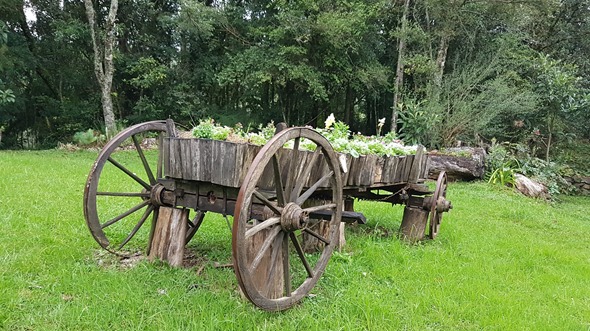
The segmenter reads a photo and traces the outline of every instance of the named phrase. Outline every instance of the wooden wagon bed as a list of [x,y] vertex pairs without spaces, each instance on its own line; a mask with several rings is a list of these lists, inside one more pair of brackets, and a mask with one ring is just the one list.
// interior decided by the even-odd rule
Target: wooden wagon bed
[[[228,187],[239,188],[254,158],[263,147],[249,144],[206,139],[186,138],[166,138],[163,145],[164,155],[164,173],[166,177],[184,180],[207,182]],[[342,180],[344,189],[360,189],[364,190],[391,186],[409,183],[422,183],[428,174],[427,163],[427,155],[423,152],[423,148],[419,146],[416,155],[390,156],[365,155],[355,158],[348,154],[337,153],[342,166]],[[308,187],[329,171],[325,165],[319,168],[312,165],[314,169],[304,186]],[[310,151],[300,151],[300,163],[297,171],[301,172],[311,161],[314,153]],[[278,151],[279,160],[285,171],[289,168],[285,166],[289,160],[291,150],[286,147]],[[274,186],[270,167],[266,168],[264,178],[268,178],[268,182],[261,185]]]

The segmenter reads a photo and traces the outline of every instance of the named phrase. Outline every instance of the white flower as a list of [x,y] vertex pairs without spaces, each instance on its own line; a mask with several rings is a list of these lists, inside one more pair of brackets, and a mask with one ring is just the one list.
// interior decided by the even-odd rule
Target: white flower
[[335,118],[333,113],[331,113],[325,121],[325,128],[328,129],[335,123]]
[[378,126],[380,129],[384,126],[385,122],[386,117],[385,119],[385,117],[378,120]]

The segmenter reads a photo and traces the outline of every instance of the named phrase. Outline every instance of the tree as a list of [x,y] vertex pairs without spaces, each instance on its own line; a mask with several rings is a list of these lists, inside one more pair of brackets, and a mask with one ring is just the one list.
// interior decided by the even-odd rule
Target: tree
[[543,128],[546,133],[544,142],[545,148],[545,159],[548,163],[550,159],[550,151],[553,146],[556,133],[560,133],[567,132],[567,123],[574,123],[575,119],[574,114],[581,109],[587,96],[584,96],[584,92],[579,83],[581,79],[576,76],[576,68],[571,65],[564,64],[545,55],[540,55],[535,66],[537,70],[535,81],[535,87],[542,98],[542,108],[539,113],[540,121],[536,123]]
[[96,20],[96,13],[92,0],[84,0],[91,36],[94,54],[94,71],[101,90],[101,100],[106,131],[107,136],[116,133],[116,123],[113,109],[112,92],[113,75],[114,71],[113,55],[116,39],[115,23],[118,9],[118,0],[111,0],[109,11],[102,32],[97,31],[99,25]]
[[405,0],[403,12],[401,20],[401,30],[399,38],[398,47],[398,53],[396,69],[396,73],[394,87],[393,103],[392,107],[391,126],[391,132],[397,132],[398,112],[398,106],[400,98],[401,88],[403,84],[404,70],[404,56],[406,45],[407,24],[407,18],[410,6],[410,0]]

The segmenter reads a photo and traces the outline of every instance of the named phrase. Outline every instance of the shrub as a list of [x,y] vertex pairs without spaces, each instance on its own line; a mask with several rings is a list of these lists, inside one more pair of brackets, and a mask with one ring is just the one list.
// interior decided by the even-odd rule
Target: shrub
[[548,162],[542,159],[535,157],[534,154],[526,145],[513,143],[497,143],[493,140],[486,162],[486,175],[489,183],[495,183],[505,185],[514,185],[514,174],[521,173],[542,183],[547,187],[550,194],[571,193],[574,188],[563,177],[565,167],[559,165],[553,162]]
[[87,131],[76,132],[73,137],[73,142],[79,146],[86,147],[99,144],[105,141],[106,139],[104,135],[89,128]]

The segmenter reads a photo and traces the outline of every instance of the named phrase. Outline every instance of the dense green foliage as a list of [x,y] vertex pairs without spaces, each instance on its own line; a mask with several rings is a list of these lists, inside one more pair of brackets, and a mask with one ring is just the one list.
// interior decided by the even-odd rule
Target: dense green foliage
[[[320,127],[331,112],[344,121],[352,131],[370,135],[380,130],[378,119],[386,118],[385,128],[390,128],[399,39],[404,41],[402,100],[395,106],[399,113],[398,134],[409,142],[439,147],[453,145],[458,140],[474,143],[492,140],[532,143],[542,146],[537,153],[547,160],[553,155],[553,147],[573,139],[590,138],[589,98],[590,54],[590,0],[461,1],[411,0],[406,23],[401,26],[404,1],[389,0],[315,1],[265,1],[127,0],[119,3],[115,52],[115,71],[112,96],[116,117],[121,127],[139,122],[170,117],[184,124],[197,124],[199,119],[211,117],[226,125],[256,126],[271,121]],[[2,148],[54,147],[58,141],[70,142],[74,133],[104,127],[99,87],[93,72],[93,51],[83,2],[71,0],[0,0],[0,127]],[[95,1],[98,25],[104,23],[110,1]]]
[[[317,132],[323,135],[330,143],[336,152],[349,154],[356,158],[362,155],[372,155],[385,156],[406,155],[415,154],[418,146],[412,145],[407,146],[403,144],[399,140],[393,139],[393,135],[377,136],[366,136],[359,134],[351,134],[349,126],[341,121],[336,121],[332,113],[326,121],[324,128],[312,128]],[[257,132],[246,132],[240,124],[233,128],[219,125],[211,118],[200,121],[191,131],[192,137],[253,144],[263,146],[274,136],[276,129],[274,123],[270,122],[265,126],[260,125]],[[303,138],[300,142],[300,149],[304,150],[313,151],[317,148],[316,144],[310,140]],[[293,148],[293,141],[289,141],[285,146],[288,148]]]
[[231,234],[221,215],[209,214],[188,248],[194,255],[194,267],[187,269],[172,268],[157,263],[120,261],[99,248],[84,223],[81,192],[97,152],[71,152],[53,151],[29,152],[0,151],[0,317],[0,330],[586,330],[590,322],[590,252],[587,239],[590,234],[590,197],[564,197],[562,202],[553,205],[521,196],[500,187],[476,183],[450,183],[447,196],[455,206],[444,218],[438,238],[419,245],[405,245],[394,236],[401,222],[402,207],[385,203],[360,201],[354,207],[367,216],[367,225],[346,227],[347,244],[343,252],[334,254],[318,284],[301,304],[283,313],[268,313],[257,309],[239,294],[233,269],[214,267],[214,262],[227,263],[231,262]]

